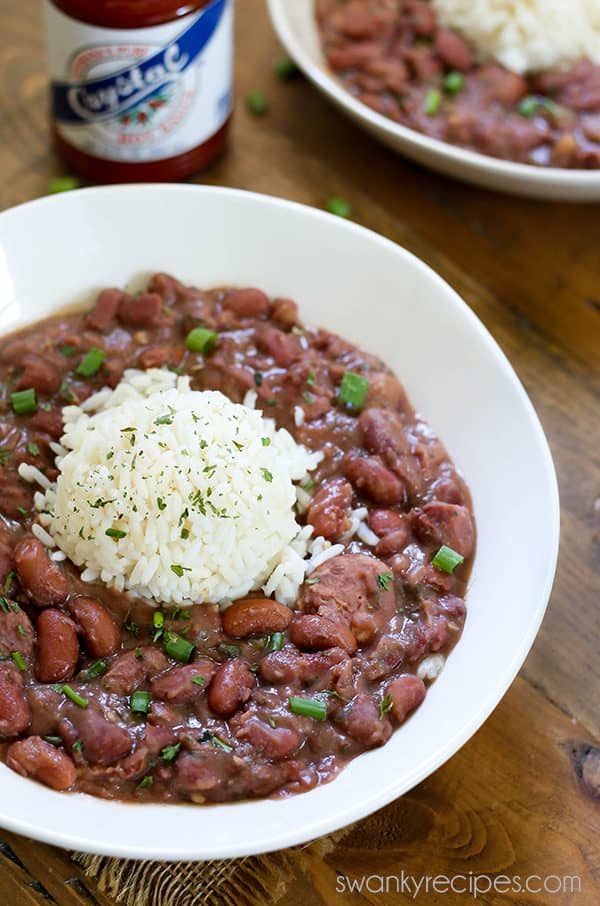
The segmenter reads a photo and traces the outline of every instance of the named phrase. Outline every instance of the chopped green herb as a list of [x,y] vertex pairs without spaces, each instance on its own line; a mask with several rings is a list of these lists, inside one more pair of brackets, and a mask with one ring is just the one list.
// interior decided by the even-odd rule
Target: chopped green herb
[[256,116],[262,116],[268,111],[268,103],[265,94],[259,90],[253,90],[246,95],[246,105],[250,113]]
[[391,696],[387,693],[382,699],[379,705],[379,714],[381,719],[393,708],[393,702]]
[[277,401],[275,398],[271,398],[267,400],[267,404],[269,407],[273,407],[277,406]]
[[104,660],[97,660],[87,668],[85,675],[87,680],[90,680],[100,676],[106,673],[108,668],[107,662]]
[[21,653],[17,651],[11,652],[11,657],[13,661],[20,671],[26,671],[27,667],[26,663]]
[[177,743],[170,746],[163,748],[161,752],[161,756],[162,760],[168,763],[172,762],[176,757],[181,747],[181,743]]
[[62,740],[60,736],[55,736],[49,735],[42,738],[52,745],[57,746],[62,746]]
[[163,425],[169,425],[173,423],[173,414],[166,414],[161,416],[154,420],[154,424],[158,426]]
[[432,561],[433,566],[447,573],[452,573],[456,567],[464,562],[464,557],[446,545],[442,545],[434,557]]
[[289,698],[289,707],[292,712],[298,715],[310,717],[316,720],[326,720],[327,716],[327,710],[326,703],[321,699],[315,697],[313,698],[293,696]]
[[77,351],[75,346],[69,345],[61,345],[59,348],[59,352],[66,357],[71,357]]
[[222,741],[219,737],[214,734],[210,733],[209,731],[205,731],[199,741],[202,742],[210,742],[220,748],[227,752],[232,752],[234,747]]
[[182,566],[178,564],[172,564],[170,568],[173,573],[180,578],[183,577],[184,571],[191,571],[191,568],[187,568]]
[[306,391],[304,391],[302,395],[304,402],[308,405],[312,404],[313,403],[315,398],[310,392]]
[[255,386],[259,387],[262,385],[263,381],[263,375],[262,373],[257,371],[258,372],[254,372],[254,380]]
[[355,411],[360,411],[364,404],[367,394],[369,386],[368,380],[362,375],[352,372],[345,372],[342,379],[338,395],[339,402]]
[[234,658],[240,656],[240,649],[238,645],[232,644],[220,643],[218,646],[219,651],[227,655],[227,657]]
[[149,692],[141,690],[135,690],[130,697],[130,709],[133,714],[148,714],[151,703],[151,696]]
[[88,701],[77,693],[71,686],[65,684],[62,687],[61,691],[72,701],[77,705],[83,709],[87,709],[88,705]]
[[6,577],[2,590],[4,595],[8,595],[12,587],[13,582],[16,578],[16,571],[10,571]]
[[261,472],[263,477],[265,481],[270,483],[273,479],[273,475],[272,474],[268,469],[262,467]]
[[377,574],[377,583],[380,589],[384,590],[388,590],[391,586],[393,576],[391,572],[385,572],[387,573]]
[[105,535],[115,540],[119,540],[125,538],[128,533],[120,529],[110,528],[105,531]]
[[293,79],[298,75],[300,71],[294,60],[284,56],[276,61],[273,67],[273,71],[277,78],[283,81],[289,81]]
[[271,441],[269,437],[263,437],[261,438],[262,446],[264,447],[268,447],[271,443]]
[[31,456],[38,456],[40,453],[40,449],[37,443],[29,442],[26,448],[28,452]]
[[157,506],[160,512],[165,510],[167,505],[165,501],[162,498],[158,497],[157,500]]
[[23,517],[27,517],[28,515],[28,510],[23,507],[20,506],[16,508],[18,513]]
[[202,327],[196,327],[187,334],[186,341],[186,346],[190,351],[203,354],[207,354],[213,351],[217,344],[218,337],[216,332]]
[[282,632],[273,632],[268,638],[266,649],[267,652],[271,652],[278,651],[282,649],[284,644],[284,637]]
[[128,616],[124,623],[124,629],[134,636],[138,636],[140,632],[139,626],[133,621]]
[[56,194],[69,191],[79,188],[81,182],[75,177],[66,176],[62,177],[56,177],[51,179],[48,183],[48,194]]
[[5,465],[7,461],[11,458],[12,454],[11,452],[6,450],[0,449],[0,467]]
[[153,776],[149,774],[142,778],[142,779],[137,785],[136,789],[144,789],[150,787],[153,783]]
[[312,370],[308,375],[306,381],[306,383],[310,386],[314,386],[316,379],[315,373]]
[[518,108],[520,115],[526,118],[531,118],[539,112],[546,112],[553,116],[558,112],[558,107],[555,102],[548,98],[541,96],[527,96],[520,101]]
[[427,93],[424,103],[424,112],[429,116],[433,116],[438,113],[441,105],[442,97],[441,92],[437,89],[430,89]]
[[20,624],[17,624],[16,629],[18,634],[21,638],[25,638],[27,635],[27,631],[24,625]]
[[197,676],[192,677],[191,682],[196,685],[201,686],[207,685],[206,684],[206,679],[205,677],[201,675],[197,675]]
[[182,663],[189,663],[196,647],[185,638],[172,631],[168,631],[164,633],[163,646],[164,652],[170,657]]
[[336,216],[343,218],[349,218],[352,213],[352,208],[349,202],[343,198],[339,197],[332,197],[327,202],[325,207],[328,212]]
[[451,95],[458,95],[463,89],[465,82],[465,77],[460,71],[450,71],[445,77],[443,81],[444,90]]
[[180,535],[181,539],[186,540],[189,538],[190,533],[188,529],[186,528],[182,528],[181,531]]
[[34,388],[29,388],[24,390],[12,393],[10,398],[13,410],[16,415],[24,415],[34,413],[38,407],[37,403],[36,392]]
[[78,739],[73,743],[71,747],[72,751],[79,752],[81,752],[83,748],[83,744],[81,739]]
[[107,354],[103,350],[93,346],[85,355],[75,370],[76,375],[86,377],[91,377],[97,374]]

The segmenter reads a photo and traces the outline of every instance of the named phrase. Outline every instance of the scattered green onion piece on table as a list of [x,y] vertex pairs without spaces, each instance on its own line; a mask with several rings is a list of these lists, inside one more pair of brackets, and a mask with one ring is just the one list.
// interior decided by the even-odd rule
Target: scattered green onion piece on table
[[446,545],[442,545],[432,560],[433,566],[447,573],[452,573],[456,567],[464,562],[464,557]]
[[343,218],[347,218],[351,216],[352,208],[348,201],[340,197],[334,196],[328,200],[325,207],[328,212],[336,216]]
[[364,404],[367,394],[369,385],[367,379],[361,375],[351,372],[346,372],[343,376],[338,395],[339,402],[357,411],[361,410]]
[[299,73],[299,69],[295,62],[291,58],[284,57],[276,61],[273,67],[273,71],[277,78],[283,81],[288,81],[296,77]]
[[169,631],[164,634],[163,648],[166,655],[182,663],[189,663],[195,649],[194,645],[174,632]]
[[445,77],[443,83],[444,88],[447,93],[453,95],[458,95],[463,89],[465,82],[465,77],[461,72],[455,71],[450,71]]
[[284,642],[284,637],[282,632],[273,632],[269,637],[266,649],[269,652],[279,651],[283,648]]
[[292,712],[298,715],[310,717],[317,720],[326,720],[327,716],[327,709],[326,704],[323,700],[315,698],[309,698],[293,696],[289,698],[289,707]]
[[433,116],[438,113],[441,105],[442,95],[438,89],[430,89],[425,97],[424,108],[425,113],[429,116]]
[[253,90],[246,95],[246,105],[251,114],[258,116],[262,116],[268,111],[268,103],[266,97],[262,91],[258,90]]
[[77,693],[71,686],[65,684],[62,687],[62,692],[73,702],[80,707],[84,709],[88,708],[88,701]]
[[102,660],[98,660],[87,668],[86,673],[86,678],[90,680],[100,676],[106,673],[108,668],[106,661]]
[[56,194],[77,189],[80,185],[80,181],[75,177],[64,176],[66,177],[57,177],[50,180],[48,184],[48,194]]
[[186,338],[186,346],[189,351],[205,354],[210,353],[216,346],[218,337],[216,332],[202,327],[196,327],[189,332]]
[[11,394],[11,403],[13,410],[16,415],[22,415],[31,414],[37,411],[37,403],[36,392],[34,388],[29,388],[24,390],[15,392]]
[[26,671],[27,667],[26,663],[21,653],[17,651],[11,652],[11,657],[13,661],[20,671]]
[[95,376],[98,372],[104,360],[106,355],[104,351],[97,347],[92,347],[85,355],[77,367],[75,372],[78,376],[89,377]]
[[130,697],[130,709],[132,713],[139,714],[148,714],[151,703],[151,696],[149,692],[141,690],[135,690]]

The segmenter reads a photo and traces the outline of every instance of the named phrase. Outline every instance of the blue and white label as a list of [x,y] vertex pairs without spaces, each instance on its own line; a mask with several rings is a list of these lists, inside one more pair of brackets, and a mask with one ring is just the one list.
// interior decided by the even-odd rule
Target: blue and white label
[[233,64],[233,0],[215,0],[199,12],[163,25],[140,29],[109,29],[88,25],[67,16],[46,0],[45,9],[47,24],[53,119],[59,133],[67,142],[85,152],[109,160],[131,162],[161,160],[186,152],[206,141],[220,129],[230,114]]

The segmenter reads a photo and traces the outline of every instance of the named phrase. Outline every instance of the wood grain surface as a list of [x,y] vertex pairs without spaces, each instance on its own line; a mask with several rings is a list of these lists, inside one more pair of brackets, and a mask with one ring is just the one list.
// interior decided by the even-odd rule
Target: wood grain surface
[[[595,905],[600,902],[600,509],[600,213],[598,207],[529,202],[483,191],[434,175],[390,153],[339,115],[302,78],[283,84],[272,75],[272,64],[281,54],[262,0],[239,0],[237,7],[237,109],[228,153],[197,181],[251,189],[321,207],[334,194],[351,201],[354,219],[409,248],[442,274],[468,302],[507,353],[539,412],[555,457],[562,499],[562,541],[558,573],[547,618],[521,674],[487,723],[455,757],[412,792],[333,840],[223,867],[218,885],[198,868],[187,866],[196,883],[180,890],[133,883],[127,865],[113,886],[96,865],[88,876],[68,853],[0,831],[0,903],[7,906],[110,904],[264,903],[270,900],[306,906],[421,902],[435,904],[474,902],[468,893],[403,892],[392,879],[401,875],[570,876],[579,877],[579,892],[482,892],[477,900],[492,906],[546,903]],[[45,194],[49,179],[66,171],[49,144],[40,6],[37,2],[0,0],[0,208]],[[270,100],[266,116],[251,117],[242,102],[246,91],[261,88]],[[362,880],[362,888],[349,889],[349,879]]]

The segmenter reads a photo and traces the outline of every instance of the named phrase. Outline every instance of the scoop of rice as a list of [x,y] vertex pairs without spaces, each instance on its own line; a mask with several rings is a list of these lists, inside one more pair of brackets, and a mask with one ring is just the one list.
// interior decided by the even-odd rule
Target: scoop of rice
[[600,0],[495,0],[431,0],[442,24],[458,30],[482,56],[495,58],[509,68],[519,73],[565,66],[586,57],[600,63]]
[[58,482],[35,495],[41,524],[57,545],[82,571],[84,581],[100,581],[120,591],[127,590],[164,603],[221,602],[238,598],[269,580],[278,569],[277,580],[269,586],[269,594],[281,588],[284,601],[291,604],[304,577],[310,531],[304,530],[298,551],[299,526],[295,518],[296,482],[304,480],[323,455],[310,452],[258,411],[232,402],[220,392],[191,390],[188,376],[178,378],[168,371],[128,372],[114,391],[106,388],[88,399],[82,406],[64,409],[65,431],[57,457]]

